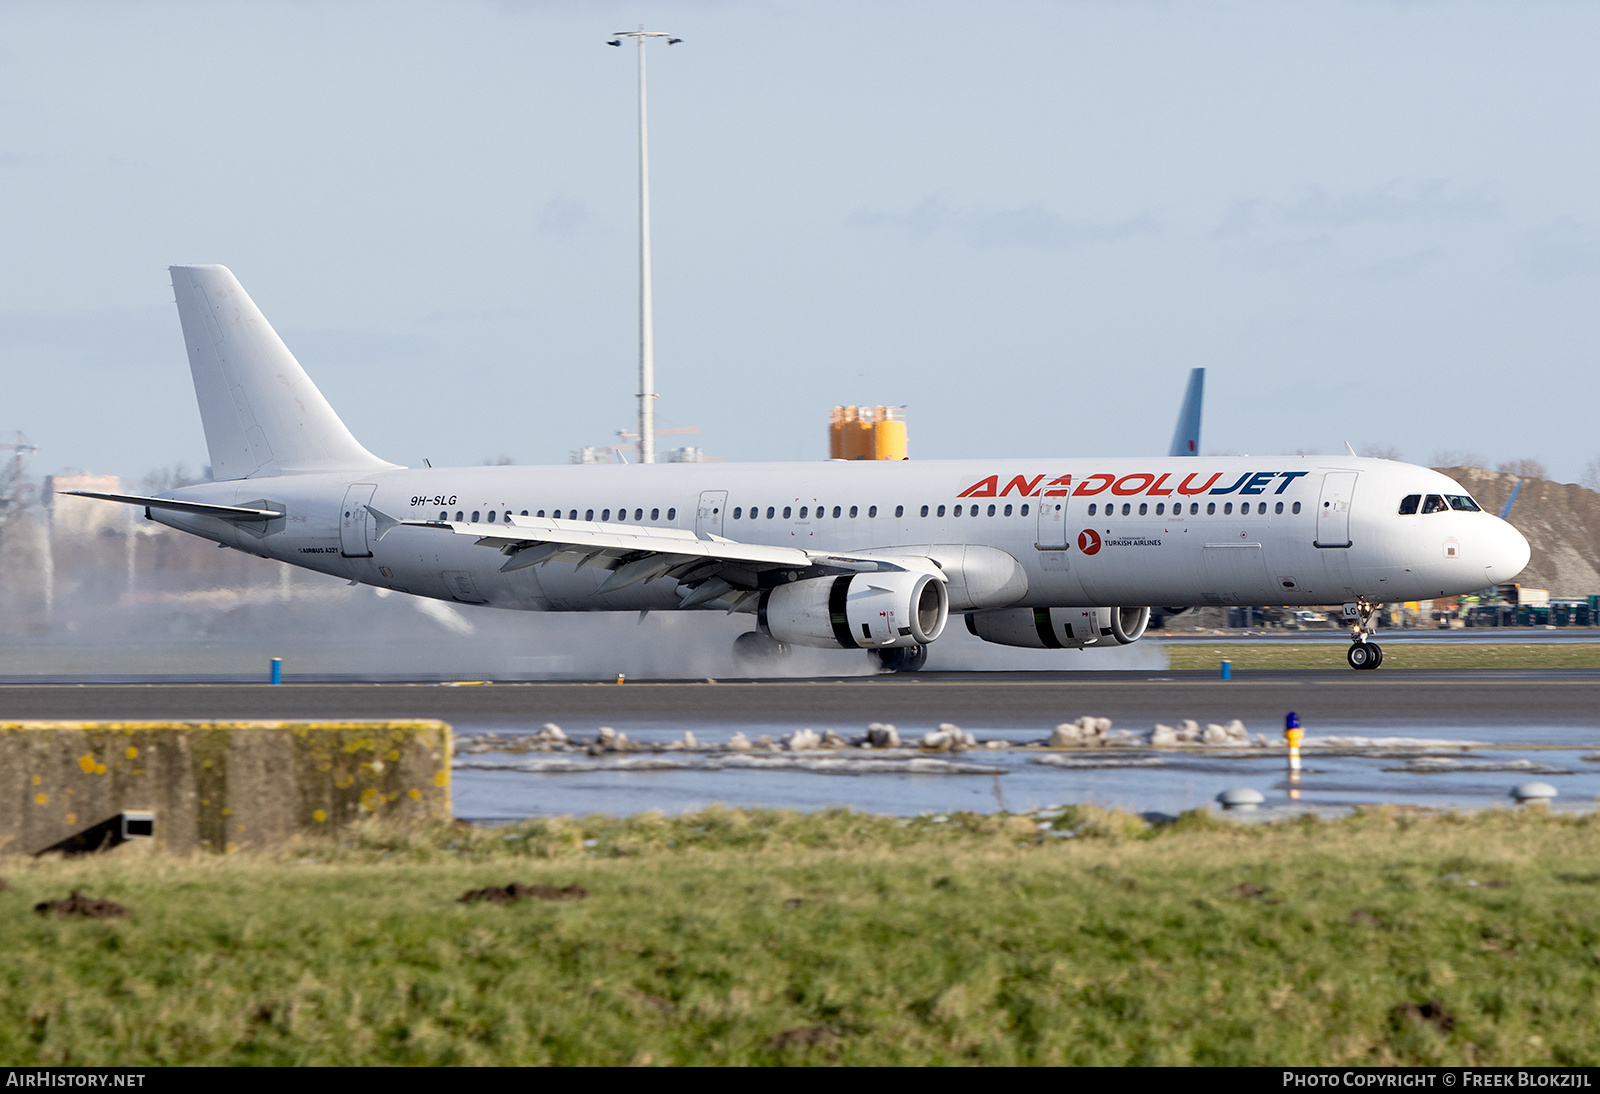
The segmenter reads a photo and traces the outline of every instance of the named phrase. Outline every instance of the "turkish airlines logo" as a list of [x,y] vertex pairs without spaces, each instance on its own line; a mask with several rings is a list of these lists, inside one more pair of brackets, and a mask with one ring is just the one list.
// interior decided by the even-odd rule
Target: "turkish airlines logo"
[[1083,554],[1092,556],[1098,553],[1101,548],[1102,543],[1100,535],[1093,530],[1083,530],[1078,537],[1078,547]]

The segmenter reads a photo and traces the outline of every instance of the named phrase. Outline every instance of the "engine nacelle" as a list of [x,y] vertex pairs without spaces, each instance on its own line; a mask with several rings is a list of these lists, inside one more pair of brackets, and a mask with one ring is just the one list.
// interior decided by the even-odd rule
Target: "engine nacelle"
[[926,645],[939,637],[948,618],[949,600],[945,583],[933,574],[909,572],[877,572],[797,581],[766,590],[760,598],[757,619],[760,631],[781,642],[812,647],[882,649]]
[[1148,625],[1151,610],[1147,607],[1103,607],[1099,608],[1022,608],[966,614],[967,628],[971,634],[985,641],[1016,647],[1042,649],[1085,648],[1098,645],[1129,644],[1141,639]]

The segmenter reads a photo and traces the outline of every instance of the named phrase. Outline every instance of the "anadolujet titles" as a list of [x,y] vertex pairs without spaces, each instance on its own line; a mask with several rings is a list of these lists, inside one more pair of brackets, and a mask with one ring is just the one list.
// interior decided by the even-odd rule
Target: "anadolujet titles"
[[215,481],[153,495],[83,494],[143,506],[149,519],[238,550],[373,586],[466,604],[535,611],[717,610],[751,614],[756,628],[736,644],[743,653],[777,656],[788,645],[865,650],[889,670],[919,669],[954,612],[979,639],[1010,646],[1059,649],[1129,644],[1143,636],[1153,605],[1169,613],[1193,606],[1345,604],[1352,631],[1350,666],[1375,669],[1383,654],[1371,637],[1372,615],[1382,603],[1470,593],[1514,578],[1529,561],[1529,545],[1512,526],[1481,509],[1458,483],[1432,470],[1385,460],[1344,457],[1077,459],[407,468],[379,459],[358,443],[228,269],[208,265],[172,267],[171,274]]

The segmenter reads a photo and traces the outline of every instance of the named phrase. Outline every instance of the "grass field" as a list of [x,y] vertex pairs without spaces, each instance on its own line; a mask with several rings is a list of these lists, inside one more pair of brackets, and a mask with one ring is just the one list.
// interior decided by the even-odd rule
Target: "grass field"
[[[282,855],[163,859],[134,847],[83,860],[0,860],[0,1062],[7,1064],[979,1063],[1190,1064],[1593,1064],[1600,1060],[1600,820],[1536,813],[1427,817],[1376,811],[1342,822],[1236,826],[1197,813],[1156,831],[1134,816],[1071,808],[1043,835],[1035,818],[954,814],[947,819],[713,810],[679,817],[535,821],[502,830],[450,826],[410,837],[372,832],[343,846],[303,844]],[[585,899],[460,904],[463,891],[514,882],[586,888]],[[33,905],[74,889],[127,906],[123,919],[71,919],[35,914]]]
[[[1382,633],[1377,638],[1384,651],[1383,671],[1414,669],[1485,668],[1521,669],[1526,668],[1600,668],[1600,643],[1384,643]],[[1162,646],[1170,658],[1170,668],[1216,670],[1222,660],[1230,660],[1235,670],[1284,669],[1349,669],[1345,657],[1348,643],[1299,644],[1253,643],[1231,640],[1217,643],[1173,643]]]

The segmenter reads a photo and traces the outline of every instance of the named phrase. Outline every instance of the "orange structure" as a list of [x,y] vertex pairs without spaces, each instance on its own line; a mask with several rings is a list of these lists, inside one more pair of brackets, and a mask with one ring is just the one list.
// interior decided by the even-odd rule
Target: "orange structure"
[[906,426],[903,408],[836,406],[832,413],[829,432],[830,459],[860,460],[908,460]]

